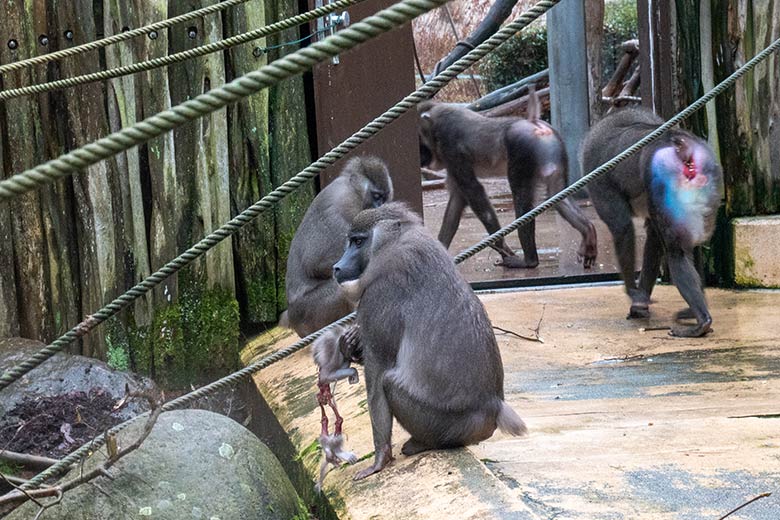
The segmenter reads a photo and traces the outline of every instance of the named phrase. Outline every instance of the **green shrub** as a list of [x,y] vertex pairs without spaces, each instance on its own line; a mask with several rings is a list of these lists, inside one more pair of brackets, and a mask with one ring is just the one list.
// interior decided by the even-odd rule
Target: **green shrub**
[[[538,22],[531,25],[511,38],[483,60],[480,72],[491,91],[519,80],[548,67],[547,52],[547,34],[545,25]],[[637,25],[636,2],[632,0],[607,1],[605,9],[604,32],[602,47],[602,84],[606,83],[613,73],[622,54],[620,46],[623,42],[637,37]]]

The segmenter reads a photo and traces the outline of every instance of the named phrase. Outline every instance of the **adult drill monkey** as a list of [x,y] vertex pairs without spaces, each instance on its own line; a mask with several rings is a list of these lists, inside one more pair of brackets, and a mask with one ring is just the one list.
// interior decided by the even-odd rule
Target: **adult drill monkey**
[[[498,218],[479,177],[507,175],[512,193],[516,216],[521,216],[535,207],[534,195],[538,182],[545,184],[549,197],[565,188],[568,162],[564,146],[555,130],[539,118],[539,102],[533,87],[529,95],[528,119],[513,117],[488,118],[463,106],[426,101],[418,105],[420,120],[420,146],[422,166],[434,169],[446,168],[449,199],[438,237],[445,247],[449,246],[457,230],[465,206],[469,205],[491,235],[500,229]],[[562,217],[581,233],[583,239],[577,252],[585,268],[592,267],[597,256],[597,239],[595,227],[572,200],[566,199],[555,207]],[[519,259],[502,238],[494,247],[502,256],[501,265],[512,268],[534,268],[539,262],[535,238],[535,222],[531,223],[517,230],[525,257]]]
[[400,203],[390,203],[379,208],[362,211],[353,221],[344,255],[334,266],[334,276],[354,301],[359,301],[357,310],[375,452],[374,464],[355,476],[360,479],[379,471],[392,460],[391,433],[393,416],[412,436],[402,447],[402,453],[409,455],[431,449],[457,447],[477,443],[491,436],[497,427],[513,435],[522,435],[526,430],[524,423],[504,400],[502,362],[490,322],[482,304],[458,273],[446,250],[426,232],[419,218]]
[[[722,174],[712,151],[705,142],[686,131],[677,129],[671,131],[591,184],[589,191],[597,213],[611,231],[626,291],[631,299],[629,318],[649,317],[650,296],[659,273],[660,263],[665,252],[672,280],[690,308],[676,314],[676,319],[695,318],[696,326],[674,325],[672,335],[695,337],[709,333],[712,320],[708,311],[701,281],[693,263],[693,248],[709,240],[713,232],[716,212],[720,202],[719,190]],[[661,125],[663,121],[648,110],[627,108],[609,115],[594,126],[585,138],[581,150],[583,171],[591,171],[626,149]],[[632,214],[645,217],[647,235],[639,284],[635,279],[635,241]]]
[[332,266],[343,253],[343,241],[355,216],[363,209],[377,207],[392,199],[393,187],[387,167],[384,162],[375,157],[356,157],[347,162],[339,177],[322,190],[312,202],[291,242],[287,263],[286,280],[287,310],[280,319],[280,324],[294,329],[300,337],[304,337],[349,314],[355,305],[344,297],[332,275]]

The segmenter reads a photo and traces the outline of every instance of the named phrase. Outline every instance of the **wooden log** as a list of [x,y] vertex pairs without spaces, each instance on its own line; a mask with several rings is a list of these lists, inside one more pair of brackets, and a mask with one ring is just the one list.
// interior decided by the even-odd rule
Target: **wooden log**
[[607,84],[602,88],[601,95],[604,97],[613,97],[618,94],[624,82],[625,77],[633,64],[638,53],[638,46],[634,52],[630,47],[628,48],[621,58],[615,71]]
[[[4,226],[12,241],[4,246],[7,252],[9,244],[13,243],[13,257],[7,255],[4,259],[14,258],[2,270],[14,269],[15,279],[7,273],[3,275],[5,291],[9,291],[9,284],[14,283],[19,300],[11,297],[9,304],[18,305],[17,323],[6,327],[24,337],[46,340],[52,336],[52,317],[49,312],[51,300],[47,272],[47,253],[41,202],[41,191],[34,191],[26,194],[5,205],[8,218]],[[41,126],[41,115],[38,98],[22,98],[7,101],[0,108],[4,113],[6,144],[4,148],[3,177],[11,176],[44,161],[45,141]],[[39,54],[41,46],[38,41],[38,34],[48,33],[46,8],[44,2],[27,2],[23,0],[15,0],[4,3],[3,42],[0,57],[4,62],[27,58]],[[5,75],[3,81],[4,88],[12,88],[45,80],[45,71],[35,70],[24,70]],[[7,44],[9,40],[14,40],[18,47],[12,51]],[[6,310],[9,315],[14,315],[13,311]],[[47,100],[47,96],[43,95],[40,99]]]
[[0,453],[0,461],[6,462],[11,464],[20,465],[26,468],[41,470],[46,469],[59,462],[59,460],[50,458],[23,453],[19,453],[6,450],[2,450]]
[[[0,271],[0,337],[19,336],[19,324],[16,294],[16,282],[14,266],[15,261],[13,250],[13,231],[10,210],[11,204],[0,204],[0,259],[3,259]],[[5,113],[0,109],[0,136],[6,135]],[[0,138],[0,165],[5,164],[5,154],[3,144],[3,139]],[[3,88],[1,80],[0,88]]]
[[[527,110],[528,96],[523,97],[498,106],[492,109],[482,112],[482,114],[488,117],[499,117],[508,116],[525,117]],[[537,95],[543,112],[548,111],[550,107],[549,87],[537,91]]]
[[[288,79],[272,87],[269,91],[269,110],[270,146],[269,151],[271,170],[271,178],[274,185],[278,186],[303,169],[311,162],[312,154],[308,132],[307,115],[303,77],[298,76]],[[276,238],[275,243],[277,262],[276,292],[277,302],[277,314],[286,307],[285,283],[284,277],[289,245],[296,229],[314,195],[313,183],[307,183],[281,202],[274,212],[276,220]],[[283,19],[299,13],[296,3],[283,0],[266,0],[266,18],[273,21]],[[273,45],[298,39],[301,33],[298,28],[293,28],[268,38],[268,44]],[[295,51],[299,46],[292,45],[270,51],[267,58],[271,61]]]
[[[184,202],[182,227],[178,230],[179,250],[183,250],[230,218],[229,197],[227,125],[226,110],[223,109],[174,130],[176,169],[181,196]],[[168,69],[171,95],[171,102],[175,105],[197,96],[225,82],[224,62],[221,54],[215,53],[173,65]],[[188,268],[196,284],[204,282],[208,288],[218,287],[234,292],[231,239],[227,239]],[[169,28],[169,53],[175,53],[190,49],[222,38],[222,18],[219,13]],[[168,16],[175,16],[212,4],[207,0],[172,1],[168,2]]]
[[[122,220],[119,182],[120,170],[116,158],[112,157],[87,168],[85,172],[72,176],[77,214],[76,222],[81,272],[81,292],[82,314],[85,315],[101,307],[124,290],[124,266],[123,252],[128,249],[124,224]],[[109,133],[109,118],[105,103],[105,85],[91,82],[76,89],[66,89],[55,96],[64,106],[66,147],[70,149],[90,143]],[[54,0],[49,4],[55,24],[52,28],[53,34],[62,34],[67,30],[73,30],[74,34],[72,44],[76,45],[96,39],[98,31],[93,13],[91,0]],[[60,77],[68,77],[100,70],[100,58],[97,50],[74,56],[59,63]],[[106,349],[104,334],[91,334],[84,337],[83,354],[105,359]]]
[[601,57],[604,28],[604,0],[585,0],[585,23],[588,70],[588,89],[590,120],[591,124],[599,120],[604,112],[604,106],[601,100],[601,68],[602,62]]
[[[169,132],[151,140],[140,147],[142,187],[145,191],[144,197],[147,220],[150,269],[156,270],[181,252],[179,234],[183,228],[183,200],[176,166],[174,132]],[[136,76],[136,102],[139,110],[138,119],[145,118],[172,107],[168,70],[163,68],[144,72]],[[142,25],[169,17],[168,0],[132,0],[138,24]],[[137,60],[142,61],[167,55],[169,42],[168,31],[159,31],[155,39],[147,38],[136,39],[135,46]],[[169,277],[153,291],[153,303],[157,313],[161,312],[173,302],[178,301],[179,291],[178,274]]]
[[[230,177],[231,212],[234,216],[275,188],[272,180],[269,153],[269,142],[268,105],[269,93],[267,89],[228,108],[228,125],[230,153]],[[274,214],[270,210],[233,237],[233,245],[237,284],[237,295],[242,313],[242,321],[251,327],[275,320],[277,316],[277,257],[274,245],[276,235]],[[268,62],[266,53],[261,50],[268,46],[265,38],[248,44],[232,48],[227,53],[226,69],[229,80],[263,66]],[[253,2],[251,6],[240,5],[225,12],[227,32],[237,34],[266,25],[265,2]]]
[[[116,156],[118,168],[122,173],[118,179],[118,199],[120,204],[123,236],[120,242],[124,247],[121,253],[124,260],[119,279],[119,290],[129,288],[150,275],[150,270],[141,174],[141,154],[148,154],[148,146],[133,148]],[[110,80],[106,84],[110,132],[113,132],[136,123],[141,115],[140,89],[135,87],[142,82],[134,74]],[[135,3],[118,0],[104,0],[103,5],[103,27],[106,35],[118,34],[125,27],[138,27],[141,23]],[[147,59],[143,48],[149,38],[139,39],[136,45],[116,45],[105,48],[106,67],[113,68],[123,66]],[[131,323],[137,326],[145,326],[151,324],[152,310],[152,295],[148,293],[134,301]]]
[[482,111],[487,110],[521,97],[527,93],[530,84],[536,84],[537,88],[541,84],[549,84],[549,68],[531,75],[514,83],[501,88],[494,91],[468,105],[468,108],[475,111]]
[[[726,212],[729,217],[775,213],[780,211],[780,152],[777,145],[780,140],[780,78],[780,60],[771,57],[717,99],[718,138],[721,143],[729,143],[728,150],[721,154],[726,190]],[[715,59],[715,82],[720,81],[772,41],[780,31],[780,0],[716,0],[712,6],[713,47],[717,52]]]

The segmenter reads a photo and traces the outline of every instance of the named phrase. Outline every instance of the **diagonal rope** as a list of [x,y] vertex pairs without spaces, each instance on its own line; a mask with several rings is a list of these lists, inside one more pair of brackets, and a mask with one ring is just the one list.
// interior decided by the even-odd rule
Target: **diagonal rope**
[[[461,58],[395,106],[374,120],[324,156],[242,213],[234,221],[243,215],[245,220],[238,228],[249,222],[267,207],[273,207],[273,197],[280,199],[311,178],[374,134],[384,126],[439,90],[464,70],[557,4],[561,0],[542,0],[521,15],[513,22]],[[166,404],[163,408],[168,411],[185,405],[216,390],[237,382],[306,347],[328,330],[354,322],[356,316],[355,312],[302,339],[294,344],[240,370]],[[82,446],[22,486],[26,489],[40,486],[46,479],[57,475],[68,468],[105,442],[105,435],[100,435]],[[37,362],[33,367],[40,364],[75,339],[67,339],[68,333],[30,358]],[[0,390],[26,373],[30,368],[19,374],[14,370],[25,367],[20,365],[4,374],[0,381]],[[114,427],[109,432],[114,433],[124,429],[127,425],[144,416],[140,415]],[[119,304],[122,296],[100,311],[101,312],[113,304]],[[87,323],[82,323],[70,332],[76,331]],[[150,281],[153,275],[144,281]],[[6,376],[11,381],[6,383]],[[398,108],[403,103],[404,108]],[[208,237],[199,243],[204,243]]]
[[22,69],[90,51],[98,49],[142,35],[146,35],[152,32],[167,28],[180,23],[198,18],[227,9],[227,8],[247,2],[249,0],[223,0],[206,7],[144,26],[139,28],[133,29],[94,41],[42,55],[21,60],[16,62],[0,65],[0,74]]
[[32,94],[67,88],[92,82],[124,76],[154,69],[185,61],[197,57],[220,51],[264,37],[302,24],[338,10],[365,0],[339,0],[333,3],[323,6],[269,25],[215,42],[177,53],[141,62],[97,72],[54,81],[45,83],[4,90],[0,90],[0,101]]
[[138,298],[227,238],[239,231],[242,227],[267,210],[332,164],[423,100],[428,98],[448,83],[460,73],[558,3],[559,0],[542,0],[492,37],[481,44],[410,95],[358,131],[329,152],[228,222],[202,239],[189,249],[54,341],[0,376],[0,391],[106,320],[120,312]]
[[433,9],[449,0],[404,0],[322,40],[288,55],[223,85],[91,143],[0,182],[0,202],[13,198],[43,185],[77,172],[82,172],[88,167],[200,117],[214,112],[290,77],[306,71],[317,63],[324,61],[405,23],[423,13]]
[[[459,264],[520,226],[526,223],[565,198],[583,187],[589,182],[613,168],[648,144],[704,106],[708,102],[731,86],[741,77],[780,48],[780,39],[778,39],[702,97],[674,116],[656,130],[629,148],[538,207],[469,249],[455,257],[454,262]],[[163,405],[165,411],[179,408],[197,399],[235,383],[291,355],[307,346],[327,331],[353,322],[356,316],[355,312],[302,339],[290,346],[280,350],[236,372]],[[22,490],[40,486],[46,479],[57,475],[102,445],[106,436],[102,434],[82,446],[21,486]],[[110,429],[107,433],[116,433],[147,414],[142,414]]]

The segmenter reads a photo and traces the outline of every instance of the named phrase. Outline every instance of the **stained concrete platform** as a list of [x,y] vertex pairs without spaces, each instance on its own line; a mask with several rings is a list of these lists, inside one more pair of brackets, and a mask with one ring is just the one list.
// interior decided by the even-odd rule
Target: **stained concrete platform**
[[[481,296],[495,326],[530,336],[538,325],[543,344],[497,333],[505,368],[506,398],[527,422],[531,435],[515,439],[498,433],[482,444],[461,450],[430,452],[410,457],[400,455],[388,469],[361,482],[352,482],[351,477],[369,461],[330,472],[324,490],[341,518],[661,519],[716,519],[758,494],[773,492],[732,515],[728,519],[777,520],[780,510],[780,291],[741,291],[707,290],[714,321],[714,332],[703,339],[670,338],[665,330],[639,330],[668,326],[673,312],[684,305],[674,287],[658,286],[650,321],[625,321],[628,303],[619,285],[498,293]],[[255,380],[314,476],[319,460],[314,443],[320,428],[315,392],[316,371],[307,349],[259,373]],[[336,393],[345,421],[348,448],[367,459],[373,450],[363,382],[359,385],[339,384]],[[265,338],[245,350],[246,358],[266,354],[298,339],[289,333],[274,345]],[[398,426],[393,433],[396,453],[408,435]]]

